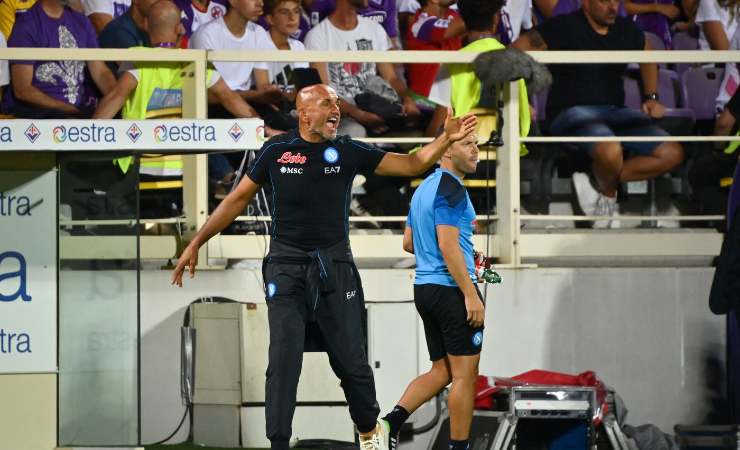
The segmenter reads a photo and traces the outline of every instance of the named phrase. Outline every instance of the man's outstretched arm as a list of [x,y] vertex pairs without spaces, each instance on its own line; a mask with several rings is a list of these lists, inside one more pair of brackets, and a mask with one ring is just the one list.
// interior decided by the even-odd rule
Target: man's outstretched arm
[[183,252],[179,259],[176,267],[173,272],[171,283],[182,287],[182,278],[185,267],[189,268],[190,278],[194,277],[198,254],[198,249],[213,236],[220,232],[233,222],[241,213],[259,190],[260,186],[253,181],[246,175],[234,191],[229,194],[219,205]]
[[419,175],[423,173],[439,160],[452,143],[462,139],[474,131],[478,120],[474,114],[468,114],[458,119],[452,119],[452,110],[448,108],[447,118],[445,122],[445,130],[439,137],[416,152],[412,154],[386,153],[375,171],[376,175],[409,177]]

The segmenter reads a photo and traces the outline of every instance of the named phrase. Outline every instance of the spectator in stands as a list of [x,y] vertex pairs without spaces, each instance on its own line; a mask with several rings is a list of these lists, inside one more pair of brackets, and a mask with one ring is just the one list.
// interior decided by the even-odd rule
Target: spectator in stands
[[[311,64],[319,71],[322,81],[332,86],[339,94],[342,113],[347,117],[342,119],[339,134],[351,134],[354,138],[365,136],[368,131],[374,134],[381,134],[389,130],[389,124],[404,126],[406,122],[418,119],[420,112],[404,81],[397,77],[392,64],[384,63],[328,63]],[[336,8],[330,15],[311,30],[306,37],[306,48],[310,50],[342,50],[363,51],[367,50],[384,51],[390,48],[389,38],[384,29],[377,23],[358,14],[358,10],[367,7],[367,0],[337,0]],[[380,114],[364,109],[356,103],[359,98],[366,109],[370,105],[380,105],[377,110]],[[388,123],[397,118],[397,123]],[[380,112],[381,106],[385,112]]]
[[[298,1],[299,7],[299,19],[297,28],[289,37],[302,43],[311,27],[310,20],[304,9],[300,0]],[[267,30],[269,32],[271,27],[266,17],[267,5],[265,5],[265,15],[260,16],[257,23]]]
[[652,33],[661,38],[666,49],[672,49],[672,44],[671,23],[676,20],[681,16],[681,10],[678,6],[674,5],[674,0],[625,0],[624,4],[627,14],[634,16],[634,23],[643,31]]
[[[400,48],[398,26],[398,13],[397,0],[374,0],[369,2],[365,2],[363,6],[357,8],[357,14],[372,20],[380,24],[391,39],[394,48]],[[309,13],[312,27],[316,26],[327,17],[332,14],[335,9],[337,4],[337,0],[312,0],[309,9]]]
[[226,14],[229,4],[229,0],[173,0],[177,6],[181,9],[183,15],[182,20],[185,30],[185,34],[180,46],[183,48],[188,48],[188,42],[191,37],[199,28],[216,19],[221,18]]
[[[191,38],[191,47],[212,50],[274,50],[275,47],[268,33],[254,21],[263,13],[263,0],[231,0],[229,9],[224,17],[220,17],[200,28]],[[268,63],[238,62],[215,62],[214,64],[228,86],[253,106],[270,127],[285,130],[293,127],[295,123],[288,123],[288,118],[275,112],[284,97],[282,92],[278,86],[270,84]],[[210,108],[209,117],[229,117],[228,112],[218,108]]]
[[31,8],[37,0],[2,0],[0,3],[0,30],[7,41],[10,37],[12,30],[17,18],[25,13],[30,8]]
[[499,25],[497,31],[497,35],[501,43],[508,46],[518,38],[521,32],[531,29],[533,26],[532,0],[508,0],[501,11]]
[[[11,63],[12,95],[7,95],[6,111],[19,117],[40,118],[75,117],[89,117],[97,105],[98,96],[94,89],[93,82],[103,94],[109,93],[115,83],[115,78],[103,61],[48,61],[16,60]],[[63,5],[60,0],[40,0],[19,18],[15,25],[9,41],[9,47],[66,48],[97,48],[98,44],[94,29],[85,16]]]
[[[700,27],[699,46],[701,50],[720,50],[739,49],[731,43],[737,30],[740,19],[740,0],[699,0],[695,21]],[[726,64],[724,76],[716,101],[717,113],[721,111],[732,96],[740,83],[740,73],[737,68],[736,64]]]
[[[465,26],[457,11],[449,7],[455,0],[421,0],[422,6],[415,14],[408,29],[405,42],[407,50],[459,50],[462,46],[462,38],[456,29],[464,31]],[[429,109],[433,109],[435,105],[427,98],[440,66],[439,64],[406,64],[406,77],[408,85],[420,107]]]
[[[93,117],[97,119],[111,119],[120,111],[123,119],[141,120],[145,119],[182,117],[182,63],[176,62],[124,62],[121,68],[121,75],[115,86],[102,100]],[[180,19],[180,9],[169,0],[159,0],[151,6],[147,16],[148,24],[148,37],[153,47],[175,48],[177,40],[185,31]],[[235,117],[256,117],[256,113],[239,95],[232,91],[216,71],[209,68],[207,75],[208,94],[214,98]],[[222,183],[229,183],[234,177],[233,169],[222,155],[210,155],[209,160],[209,177]]]
[[[269,26],[269,34],[273,49],[278,50],[302,51],[306,49],[302,42],[292,37],[299,29],[301,13],[301,7],[300,0],[266,0],[264,19]],[[283,92],[295,92],[292,76],[293,69],[310,67],[307,62],[279,63],[268,63],[268,76],[269,82],[280,87]],[[290,95],[289,101],[294,101],[294,95]]]
[[[109,22],[102,31],[99,36],[99,43],[101,48],[125,48],[138,47],[142,46],[146,47],[150,46],[149,40],[146,30],[146,16],[151,6],[156,0],[132,0],[132,4],[125,13]],[[108,66],[116,73],[118,72],[118,64],[114,62],[107,62]]]
[[[452,107],[456,116],[461,116],[478,107],[492,108],[496,105],[486,104],[486,99],[482,97],[482,89],[480,80],[476,76],[471,64],[449,64],[442,66],[430,91],[429,99],[444,108],[437,107],[435,116],[427,130],[429,136],[437,133],[442,122],[438,122],[440,116],[439,112],[447,107]],[[460,51],[482,52],[503,49],[503,44],[493,37],[497,28],[500,13],[504,0],[458,0],[458,9],[468,33],[467,38],[469,44]],[[522,134],[526,136],[529,132],[530,117],[528,108],[522,108],[520,118],[520,127]],[[520,79],[519,86],[520,103],[524,105],[529,104],[525,82]],[[490,137],[490,133],[483,132],[480,127],[486,123],[486,119],[482,117],[479,121],[478,137],[485,142]]]
[[[176,117],[182,117],[182,62],[124,62],[121,67],[121,75],[114,87],[101,101],[92,118],[106,119],[113,118],[120,109],[124,119],[142,119]],[[176,48],[175,42],[185,31],[179,20],[181,11],[171,0],[158,0],[151,6],[148,16],[148,37],[153,47],[168,48]],[[208,92],[237,117],[256,117],[256,112],[235,92],[229,88],[225,81],[216,70],[209,69],[207,74]]]
[[[651,118],[660,119],[665,112],[657,97],[657,64],[640,64],[643,83],[643,97],[642,112],[624,107],[623,64],[551,65],[554,82],[549,91],[547,117],[552,119],[550,129],[553,135],[601,136],[626,135],[667,136],[666,132],[652,123]],[[652,143],[633,143],[601,142],[578,145],[591,156],[594,184],[586,173],[575,173],[573,179],[580,206],[586,215],[612,216],[618,214],[617,191],[620,182],[647,180],[672,170],[683,161],[683,148],[676,142]],[[550,19],[532,31],[521,36],[513,45],[522,50],[650,50],[643,33],[629,19],[618,17],[619,0],[584,0],[582,8],[573,13]],[[617,226],[608,219],[595,222],[594,227]]]
[[128,10],[132,3],[132,0],[82,0],[83,11],[90,21],[95,29],[97,34],[100,34],[107,24],[114,19],[123,15]]

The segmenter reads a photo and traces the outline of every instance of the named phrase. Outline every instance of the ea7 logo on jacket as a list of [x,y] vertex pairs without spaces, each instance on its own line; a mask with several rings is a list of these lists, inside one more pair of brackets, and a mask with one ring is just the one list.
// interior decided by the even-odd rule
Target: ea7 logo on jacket
[[295,154],[291,152],[284,152],[281,157],[277,159],[277,163],[282,164],[305,164],[307,160],[307,157],[303,155],[299,152]]

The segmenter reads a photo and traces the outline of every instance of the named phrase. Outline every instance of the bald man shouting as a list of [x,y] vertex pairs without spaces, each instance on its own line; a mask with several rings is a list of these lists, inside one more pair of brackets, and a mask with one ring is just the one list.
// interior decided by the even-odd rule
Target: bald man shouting
[[363,450],[386,450],[388,441],[377,421],[379,409],[375,396],[374,378],[364,348],[363,320],[364,298],[359,274],[354,264],[349,242],[348,213],[353,178],[359,173],[409,177],[420,175],[433,165],[451,145],[474,131],[477,119],[471,114],[455,120],[448,115],[442,135],[412,155],[389,153],[337,133],[340,117],[339,98],[331,86],[315,85],[301,90],[297,96],[298,130],[274,137],[264,144],[242,181],[221,203],[181,255],[172,277],[172,283],[181,286],[185,267],[189,268],[190,278],[194,276],[199,247],[230,224],[245,208],[264,183],[271,183],[274,198],[270,250],[263,263],[263,269],[270,334],[269,359],[266,386],[266,426],[272,449],[288,450],[304,346],[306,323],[314,320],[320,329],[333,370],[341,382],[349,407],[350,414],[360,434],[360,443]]

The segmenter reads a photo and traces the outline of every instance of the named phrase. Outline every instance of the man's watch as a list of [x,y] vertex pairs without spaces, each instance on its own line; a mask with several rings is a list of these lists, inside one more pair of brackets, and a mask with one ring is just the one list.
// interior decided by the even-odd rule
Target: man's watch
[[659,101],[659,96],[657,92],[652,92],[654,93],[645,94],[643,95],[642,100],[644,102],[651,100],[655,101]]

